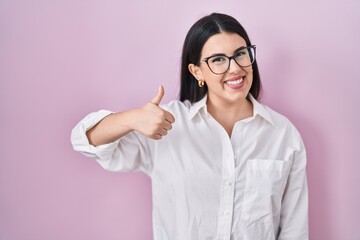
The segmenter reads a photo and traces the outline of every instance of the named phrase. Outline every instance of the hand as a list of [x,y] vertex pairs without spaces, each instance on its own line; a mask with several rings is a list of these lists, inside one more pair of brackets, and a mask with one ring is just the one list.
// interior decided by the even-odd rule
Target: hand
[[175,119],[173,115],[170,112],[166,111],[159,107],[159,105],[164,95],[164,88],[160,85],[158,92],[154,98],[150,102],[146,104],[142,107],[138,109],[137,114],[136,122],[133,129],[148,137],[157,140],[161,139],[163,136],[167,135],[167,133],[172,127],[172,123],[174,123]]

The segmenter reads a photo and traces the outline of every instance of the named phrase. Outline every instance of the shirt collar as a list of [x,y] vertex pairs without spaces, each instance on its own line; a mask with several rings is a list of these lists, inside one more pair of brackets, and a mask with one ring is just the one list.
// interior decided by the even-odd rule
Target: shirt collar
[[252,102],[253,106],[253,114],[254,116],[258,115],[267,121],[271,124],[274,125],[274,123],[272,119],[268,109],[262,104],[260,103],[249,93],[249,97],[251,102]]
[[204,109],[205,114],[208,114],[207,109],[206,103],[207,101],[207,95],[205,95],[200,101],[196,102],[191,105],[189,115],[189,119],[191,119],[201,110],[199,109]]
[[[249,98],[253,105],[253,114],[254,116],[258,115],[263,118],[271,124],[274,125],[274,123],[271,117],[269,112],[266,108],[265,106],[260,103],[249,93]],[[208,114],[207,109],[206,103],[207,101],[207,95],[205,95],[201,100],[197,102],[192,104],[190,108],[189,115],[189,119],[192,119],[202,108],[206,115]]]

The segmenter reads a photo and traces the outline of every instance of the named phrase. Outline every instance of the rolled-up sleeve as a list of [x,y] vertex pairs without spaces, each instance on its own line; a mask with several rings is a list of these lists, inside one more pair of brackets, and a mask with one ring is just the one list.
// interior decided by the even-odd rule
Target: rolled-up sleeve
[[147,138],[135,132],[131,132],[119,139],[113,142],[104,145],[94,146],[90,144],[86,135],[86,132],[107,116],[113,112],[105,110],[100,110],[100,111],[89,114],[74,127],[71,134],[71,142],[74,150],[94,159],[105,169],[109,171],[117,171],[121,172],[136,171],[142,171],[149,175],[152,165],[152,156],[149,141]]
[[300,136],[296,130],[295,133],[295,139],[299,140],[294,153],[294,159],[288,179],[282,203],[280,225],[280,230],[278,240],[309,240],[308,227],[308,190],[306,172],[306,166],[307,158],[304,144]]

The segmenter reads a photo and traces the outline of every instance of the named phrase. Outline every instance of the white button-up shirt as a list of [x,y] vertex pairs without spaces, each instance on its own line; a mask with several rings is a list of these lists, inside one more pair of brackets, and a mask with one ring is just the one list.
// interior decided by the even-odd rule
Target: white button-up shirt
[[306,178],[306,152],[300,135],[288,119],[256,101],[251,95],[254,116],[237,122],[234,127],[230,138],[223,127],[207,112],[206,97],[196,103],[173,101],[162,107],[173,114],[176,120],[168,134],[160,140],[152,140],[134,131],[112,143],[95,147],[90,145],[85,132],[112,112],[104,110],[87,115],[72,131],[72,142],[74,149],[90,157],[95,158],[102,167],[110,171],[141,171],[151,177],[153,202],[153,228],[154,240],[308,240],[308,194]]

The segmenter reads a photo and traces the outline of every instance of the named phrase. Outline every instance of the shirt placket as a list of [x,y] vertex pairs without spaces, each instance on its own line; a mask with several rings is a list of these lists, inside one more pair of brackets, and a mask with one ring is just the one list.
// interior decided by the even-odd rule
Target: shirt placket
[[231,142],[227,135],[222,137],[223,155],[222,180],[221,191],[218,226],[218,240],[230,240],[233,214],[234,200],[234,194],[235,172],[234,155]]

